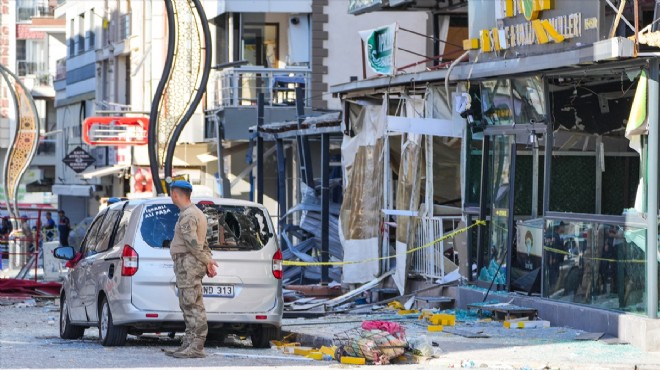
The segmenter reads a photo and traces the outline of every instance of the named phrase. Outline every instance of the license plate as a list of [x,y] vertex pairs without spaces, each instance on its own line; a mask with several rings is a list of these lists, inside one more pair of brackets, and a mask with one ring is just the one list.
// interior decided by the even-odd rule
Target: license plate
[[234,297],[234,285],[202,285],[203,293],[203,297]]

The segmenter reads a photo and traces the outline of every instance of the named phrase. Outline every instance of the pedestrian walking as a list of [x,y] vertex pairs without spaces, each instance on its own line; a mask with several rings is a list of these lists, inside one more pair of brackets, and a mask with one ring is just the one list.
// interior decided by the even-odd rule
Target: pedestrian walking
[[179,304],[182,311],[186,328],[181,347],[174,350],[164,350],[167,354],[177,358],[198,358],[205,357],[204,346],[208,331],[208,327],[202,292],[202,278],[206,275],[213,278],[217,273],[217,264],[213,259],[206,240],[207,224],[206,217],[201,210],[191,202],[192,185],[187,181],[177,180],[170,185],[170,195],[173,203],[181,210],[175,226],[174,235],[170,245],[170,251],[174,264],[174,270],[178,292]]
[[69,240],[68,242],[69,234],[71,229],[70,225],[70,221],[68,217],[67,218],[63,209],[58,212],[59,217],[58,228],[60,243],[61,246],[69,246]]

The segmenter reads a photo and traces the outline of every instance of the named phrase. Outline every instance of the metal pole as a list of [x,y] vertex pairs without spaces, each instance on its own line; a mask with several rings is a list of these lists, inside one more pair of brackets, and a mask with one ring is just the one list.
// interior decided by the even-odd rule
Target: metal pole
[[[658,245],[657,234],[658,236],[658,164],[655,160],[649,161],[647,163],[648,170],[647,221],[646,260],[647,268],[647,313],[650,318],[658,318],[658,263],[657,259]],[[648,81],[648,124],[649,128],[648,139],[648,158],[658,158],[659,152],[659,144],[660,134],[658,104],[660,100],[658,83],[659,75],[658,59],[652,59],[650,66],[650,77]]]
[[280,246],[284,246],[283,232],[283,228],[285,221],[285,216],[287,207],[286,204],[286,171],[284,147],[282,139],[276,139],[277,160],[278,180],[278,199],[279,217],[278,226],[280,238]]
[[34,238],[35,258],[35,271],[34,282],[38,281],[38,277],[39,255],[39,245],[41,229],[41,221],[42,209],[37,210],[36,230],[34,234]]
[[[321,226],[321,262],[329,262],[329,199],[330,195],[329,190],[329,160],[329,134],[321,134],[321,152],[322,182],[321,193],[322,203]],[[323,265],[321,268],[321,284],[329,283],[329,266]]]
[[515,236],[513,232],[514,228],[515,181],[516,161],[517,154],[516,149],[515,136],[514,141],[511,145],[510,153],[511,159],[509,177],[509,194],[508,217],[507,224],[508,232],[506,249],[507,247],[506,259],[501,263],[505,262],[507,267],[506,272],[506,287],[507,291],[511,291],[512,254],[513,240]]
[[[544,78],[544,85],[545,109],[546,121],[545,142],[544,165],[544,173],[543,182],[544,186],[543,191],[543,211],[542,209],[545,224],[545,214],[550,211],[550,195],[551,173],[552,157],[554,142],[554,121],[552,121],[552,107],[549,90],[549,84],[547,78]],[[541,272],[541,296],[544,296],[545,276],[544,271],[545,267],[545,257],[546,253],[542,253]]]
[[171,72],[174,58],[174,48],[176,32],[176,25],[173,6],[171,0],[165,0],[166,13],[167,19],[168,41],[169,46],[167,52],[162,76],[157,87],[151,107],[150,114],[150,123],[148,131],[148,153],[150,164],[150,168],[155,190],[157,194],[165,194],[165,190],[162,184],[159,171],[160,167],[158,161],[157,145],[158,141],[158,126],[157,119],[161,101],[163,97],[163,93]]
[[551,170],[553,146],[554,144],[554,122],[551,120],[552,116],[550,113],[552,110],[552,105],[550,101],[549,85],[546,78],[544,81],[544,87],[546,118],[545,144],[544,165],[544,175],[543,182],[544,180],[543,197],[543,215],[550,211],[549,207],[550,197]]
[[[390,162],[390,146],[389,133],[386,132],[384,139],[383,166],[383,201],[384,209],[391,209],[390,194],[392,190],[391,186],[392,180]],[[389,225],[387,224],[390,220],[388,215],[383,215],[382,221],[383,223],[383,237],[381,247],[381,256],[384,260],[381,260],[380,273],[382,274],[390,270],[388,265],[389,259],[389,248]],[[350,114],[348,102],[345,106],[346,118],[348,121]]]
[[257,99],[257,139],[256,137],[257,143],[257,203],[263,204],[264,180],[264,160],[263,139],[260,132],[261,127],[264,123],[264,92],[258,94]]
[[[314,189],[315,186],[312,168],[310,161],[311,155],[309,148],[309,142],[307,137],[297,135],[298,149],[300,160],[301,174],[303,182],[307,184],[310,188]],[[304,110],[304,92],[302,87],[298,85],[296,88],[296,104],[298,120],[298,129],[300,130],[303,122],[305,113]]]
[[595,187],[595,214],[602,214],[602,177],[603,167],[601,161],[604,155],[603,151],[601,149],[602,140],[602,136],[598,135],[596,138],[596,146],[595,151],[596,163],[595,168],[596,166],[595,178],[596,182]]
[[538,182],[539,170],[539,151],[538,144],[534,144],[532,151],[533,168],[532,169],[532,203],[531,208],[532,218],[538,218],[538,205],[539,195],[538,188],[539,180]]
[[[480,193],[480,203],[479,220],[485,221],[487,216],[488,193],[487,188],[488,184],[489,168],[490,136],[483,135],[482,152],[482,163]],[[483,247],[487,237],[486,232],[490,229],[487,225],[478,227],[477,244],[477,275],[483,266]]]

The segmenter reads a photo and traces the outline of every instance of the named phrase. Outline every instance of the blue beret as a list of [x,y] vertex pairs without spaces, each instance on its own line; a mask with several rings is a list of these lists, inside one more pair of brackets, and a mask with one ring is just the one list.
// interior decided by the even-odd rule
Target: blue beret
[[107,200],[107,204],[110,205],[118,202],[122,200],[121,199],[117,197],[112,197]]
[[170,188],[177,188],[186,189],[192,191],[193,189],[192,185],[188,182],[184,180],[175,180],[170,186]]

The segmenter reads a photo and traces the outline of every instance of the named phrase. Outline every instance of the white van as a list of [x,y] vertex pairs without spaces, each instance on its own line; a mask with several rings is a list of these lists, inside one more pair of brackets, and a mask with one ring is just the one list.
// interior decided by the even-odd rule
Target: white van
[[[185,327],[177,296],[173,266],[169,246],[180,210],[166,197],[131,200],[114,204],[100,212],[89,227],[79,250],[69,246],[55,249],[55,257],[68,260],[78,260],[68,274],[61,290],[60,336],[65,339],[82,338],[85,328],[98,326],[101,343],[105,346],[122,346],[126,341],[127,334],[139,335],[145,332],[183,332]],[[209,329],[209,337],[218,339],[228,334],[251,335],[254,347],[269,347],[269,341],[279,337],[283,309],[282,288],[282,257],[269,215],[263,206],[251,202],[214,198],[192,198],[193,202],[204,212],[208,220],[207,240],[215,261],[219,262],[218,275],[213,278],[205,277],[202,282]]]

